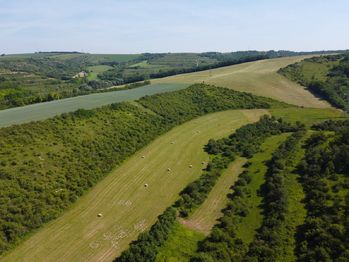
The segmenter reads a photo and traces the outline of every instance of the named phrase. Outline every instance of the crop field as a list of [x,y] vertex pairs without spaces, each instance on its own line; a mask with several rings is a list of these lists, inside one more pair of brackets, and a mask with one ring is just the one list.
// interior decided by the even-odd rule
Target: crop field
[[164,92],[179,90],[187,87],[189,84],[154,84],[138,88],[126,90],[107,92],[75,97],[48,102],[36,104],[20,107],[3,110],[0,111],[0,127],[6,127],[14,124],[18,124],[46,119],[63,113],[75,111],[78,109],[90,109],[100,107],[104,105],[125,101],[130,101],[135,100],[146,95],[151,95]]
[[201,232],[207,235],[211,230],[214,224],[216,224],[218,218],[222,217],[221,210],[226,206],[227,202],[227,194],[231,191],[230,188],[235,182],[238,178],[239,174],[243,171],[242,165],[247,161],[243,158],[239,158],[231,163],[227,170],[223,172],[221,176],[211,192],[209,194],[204,203],[187,219],[181,219],[181,223],[187,227],[193,230]]
[[[59,218],[48,224],[6,256],[1,261],[20,261],[25,259],[29,261],[110,261],[129,245],[139,234],[153,224],[157,216],[175,201],[179,193],[187,184],[195,179],[201,174],[202,162],[208,160],[208,155],[203,151],[203,147],[210,138],[221,138],[231,133],[237,128],[249,122],[254,121],[267,112],[266,110],[232,110],[223,112],[211,114],[193,120],[171,130],[137,153],[98,184],[88,193],[77,201],[70,210],[66,212]],[[166,168],[171,168],[170,173]],[[192,169],[188,165],[193,165]]]
[[203,82],[233,89],[252,93],[258,95],[269,97],[299,106],[319,108],[329,107],[328,103],[315,97],[301,86],[289,80],[277,73],[278,69],[299,61],[310,56],[297,56],[295,57],[289,57],[263,60],[225,67],[209,70],[173,76],[160,79],[151,80],[154,83],[188,83]]

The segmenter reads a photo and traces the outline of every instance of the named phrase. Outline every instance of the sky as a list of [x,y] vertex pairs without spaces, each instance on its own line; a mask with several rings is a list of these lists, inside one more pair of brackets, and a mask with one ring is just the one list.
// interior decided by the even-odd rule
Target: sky
[[349,49],[349,0],[207,0],[57,0],[0,0],[0,53],[25,53],[41,51],[74,51],[94,53],[133,53],[156,52],[202,52],[211,51],[228,52],[242,50],[289,50],[300,51]]

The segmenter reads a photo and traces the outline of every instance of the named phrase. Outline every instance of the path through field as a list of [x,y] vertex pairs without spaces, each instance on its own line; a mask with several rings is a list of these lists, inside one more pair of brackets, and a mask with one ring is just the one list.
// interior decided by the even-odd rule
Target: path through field
[[[220,138],[226,136],[241,126],[249,122],[257,121],[261,115],[269,113],[265,110],[231,110],[223,112],[211,114],[195,119],[171,130],[137,153],[110,174],[76,202],[74,206],[67,211],[60,217],[45,226],[7,255],[0,260],[3,261],[111,261],[125,249],[131,241],[137,238],[138,234],[151,226],[155,221],[157,216],[175,201],[180,191],[189,183],[200,176],[203,167],[202,162],[208,160],[208,155],[203,151],[203,147],[210,138]],[[192,169],[188,165],[193,165]],[[167,171],[168,167],[172,171]]]

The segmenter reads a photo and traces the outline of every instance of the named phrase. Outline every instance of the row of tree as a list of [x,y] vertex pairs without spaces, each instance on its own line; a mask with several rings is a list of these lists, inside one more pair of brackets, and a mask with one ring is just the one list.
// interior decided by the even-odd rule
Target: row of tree
[[[214,226],[211,233],[199,246],[198,254],[191,259],[191,261],[199,262],[218,261],[241,261],[246,258],[252,261],[263,259],[262,253],[263,247],[255,248],[253,243],[250,248],[235,234],[238,227],[239,221],[248,215],[250,211],[246,200],[250,194],[248,187],[254,177],[246,169],[239,177],[239,178],[232,188],[234,192],[228,196],[229,201],[226,207],[223,211],[224,216],[220,218],[220,223]],[[236,133],[225,139],[220,140],[215,143],[211,142],[211,146],[207,150],[215,152],[219,152],[224,155],[232,151],[241,155],[245,153],[245,148],[251,147],[253,151],[249,151],[248,157],[259,151],[260,146],[267,137],[285,132],[294,131],[298,131],[291,138],[281,145],[279,149],[274,153],[273,158],[268,164],[269,169],[264,188],[265,190],[273,188],[275,190],[269,191],[265,191],[266,195],[264,204],[266,213],[273,215],[270,219],[265,221],[265,227],[273,224],[278,217],[275,215],[281,210],[277,209],[282,207],[285,199],[281,198],[279,203],[280,190],[278,183],[281,180],[274,180],[273,173],[277,167],[282,168],[278,164],[289,150],[293,150],[291,144],[296,143],[301,133],[297,130],[303,130],[304,126],[299,124],[295,125],[291,125],[279,119],[271,118],[266,116],[256,123],[245,126],[237,130]],[[263,232],[269,232],[264,227],[265,231],[261,229],[261,239]],[[262,254],[256,254],[257,251]]]
[[123,252],[120,257],[117,258],[113,261],[118,262],[136,262],[151,261],[155,261],[158,251],[159,247],[164,244],[167,239],[176,220],[176,210],[172,207],[168,207],[163,214],[158,217],[157,222],[153,225],[149,231],[140,234],[137,240],[131,243],[129,249]]
[[286,139],[286,141],[281,144],[273,154],[271,160],[267,162],[268,169],[265,178],[265,182],[261,189],[261,194],[263,197],[263,213],[264,213],[262,226],[258,231],[253,242],[249,245],[249,249],[245,259],[248,261],[277,261],[282,251],[282,240],[280,232],[280,228],[284,222],[288,205],[288,200],[287,191],[285,187],[285,176],[289,174],[289,166],[293,164],[291,160],[296,149],[305,133],[304,129],[296,132]]

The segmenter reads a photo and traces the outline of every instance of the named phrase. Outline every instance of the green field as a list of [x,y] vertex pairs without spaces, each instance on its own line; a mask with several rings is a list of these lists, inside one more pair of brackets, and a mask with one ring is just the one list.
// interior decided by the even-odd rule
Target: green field
[[160,248],[159,252],[156,258],[156,262],[170,262],[189,261],[190,257],[196,252],[198,242],[204,239],[205,235],[199,232],[194,231],[187,228],[181,224],[177,222],[169,237],[164,246]]
[[[202,162],[208,160],[208,156],[202,149],[210,138],[221,138],[231,133],[235,129],[249,122],[257,120],[258,116],[265,114],[266,110],[232,110],[208,115],[193,120],[175,128],[138,152],[122,165],[104,179],[82,197],[66,212],[62,216],[46,225],[31,237],[2,259],[2,261],[20,261],[24,259],[31,261],[94,261],[98,260],[110,261],[129,245],[131,240],[136,239],[139,233],[153,224],[157,216],[176,200],[179,192],[190,182],[197,178],[201,174]],[[191,163],[194,168],[188,168]],[[166,171],[170,167],[172,172]],[[99,213],[104,215],[98,218]],[[148,187],[143,186],[148,183]]]
[[242,239],[246,244],[250,243],[253,239],[255,235],[256,231],[261,225],[263,217],[261,205],[262,201],[262,197],[258,194],[258,190],[265,181],[264,176],[266,172],[267,168],[265,161],[269,160],[273,152],[286,138],[288,134],[283,134],[278,136],[274,136],[266,139],[261,148],[261,152],[257,153],[249,160],[251,164],[248,170],[252,175],[252,182],[247,186],[251,193],[251,196],[246,199],[246,202],[248,206],[249,212],[246,217],[243,218],[238,225],[236,233],[237,237]]
[[340,110],[332,108],[285,108],[281,109],[275,108],[269,110],[273,116],[280,117],[290,122],[294,122],[299,121],[309,126],[316,123],[330,119],[340,120],[343,119],[348,118],[348,115],[344,113]]
[[90,109],[100,107],[104,105],[125,101],[135,100],[146,95],[152,95],[158,93],[173,91],[182,89],[187,87],[187,84],[155,84],[133,89],[126,90],[107,92],[75,97],[59,100],[20,107],[3,110],[0,111],[0,127],[5,127],[10,125],[42,120],[64,113],[75,111],[78,109]]
[[279,69],[293,63],[300,61],[309,56],[297,56],[264,60],[225,67],[193,73],[185,74],[159,79],[152,80],[153,83],[188,83],[203,82],[233,89],[252,93],[258,95],[269,97],[292,104],[301,106],[318,108],[329,107],[327,103],[316,98],[301,86],[289,80],[277,73]]

